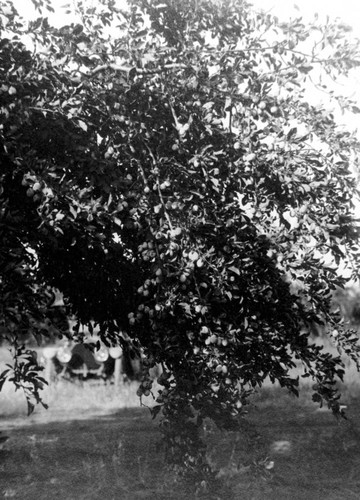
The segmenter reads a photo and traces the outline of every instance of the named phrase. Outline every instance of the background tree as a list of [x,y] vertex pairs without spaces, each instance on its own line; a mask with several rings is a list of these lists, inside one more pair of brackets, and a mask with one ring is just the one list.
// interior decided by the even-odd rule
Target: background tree
[[[46,288],[57,287],[63,294],[69,309],[83,323],[98,323],[104,343],[121,343],[124,349],[143,353],[145,370],[138,395],[149,394],[153,385],[147,371],[158,362],[163,368],[153,416],[159,412],[171,459],[191,470],[207,472],[205,453],[198,432],[205,418],[210,418],[221,428],[234,428],[250,395],[268,377],[297,395],[299,378],[291,373],[297,362],[316,382],[313,399],[341,412],[334,382],[344,374],[340,356],[331,356],[310,341],[308,328],[311,323],[326,324],[328,335],[357,361],[357,335],[345,329],[340,313],[331,308],[332,291],[358,276],[357,230],[353,220],[358,141],[354,135],[338,127],[331,110],[307,102],[308,81],[327,91],[328,82],[359,66],[359,41],[351,41],[348,28],[339,22],[303,25],[301,18],[285,23],[257,11],[241,0],[209,1],[134,0],[122,12],[113,0],[101,1],[96,9],[77,1],[77,22],[57,30],[47,21],[45,1],[33,1],[44,12],[35,22],[21,22],[9,0],[0,9],[2,38],[0,46],[1,211],[2,250],[1,260],[2,323],[20,355],[17,339],[22,328],[46,334]],[[355,104],[329,90],[329,100],[343,109],[359,112]],[[36,377],[33,360],[22,364],[23,371]]]

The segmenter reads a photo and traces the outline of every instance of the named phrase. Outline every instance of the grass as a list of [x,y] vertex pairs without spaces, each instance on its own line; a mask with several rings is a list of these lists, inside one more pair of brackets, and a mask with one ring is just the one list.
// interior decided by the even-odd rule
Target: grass
[[36,499],[60,498],[65,499],[103,499],[119,498],[123,499],[142,498],[144,493],[156,492],[155,498],[166,498],[166,495],[160,496],[164,487],[160,477],[162,470],[162,456],[157,453],[155,447],[159,432],[140,409],[124,409],[115,416],[47,423],[15,428],[7,433],[10,437],[3,452],[0,490],[4,497]]
[[[63,381],[48,387],[43,398],[50,406],[49,410],[38,408],[31,417],[26,418],[26,405],[20,393],[14,393],[11,386],[5,386],[0,398],[0,436],[10,437],[0,447],[0,498],[39,500],[57,499],[66,500],[128,500],[153,499],[191,500],[196,497],[192,486],[183,482],[166,468],[166,461],[156,421],[151,420],[148,410],[140,407],[136,393],[137,383],[124,383],[117,389],[111,384],[82,385]],[[220,432],[208,422],[204,427],[204,436],[208,445],[208,461],[219,471],[218,475],[230,489],[220,500],[289,500],[348,500],[360,498],[360,423],[357,418],[360,410],[360,394],[359,373],[349,365],[343,392],[343,403],[348,406],[348,420],[336,420],[327,409],[320,410],[311,400],[311,384],[305,380],[299,398],[288,395],[278,387],[267,384],[254,398],[239,432]],[[210,491],[204,491],[202,498],[213,498]]]
[[[62,418],[63,414],[65,419],[70,415],[78,416],[82,413],[105,414],[124,408],[139,406],[139,399],[136,395],[136,391],[138,386],[137,382],[129,382],[122,384],[117,388],[112,384],[99,382],[84,382],[84,384],[62,380],[55,383],[44,389],[41,394],[43,401],[49,405],[49,410],[45,410],[41,405],[37,406],[34,415],[25,420],[32,422],[41,419]],[[27,411],[26,403],[24,396],[20,390],[16,392],[11,384],[6,383],[0,395],[0,418],[9,418],[22,420],[26,417]]]
[[[75,500],[120,499],[124,500],[157,499],[191,499],[195,497],[190,485],[181,482],[166,469],[164,451],[161,446],[157,423],[151,420],[147,410],[142,408],[122,408],[108,415],[77,417],[73,414],[67,419],[50,418],[47,422],[40,418],[24,425],[7,419],[0,424],[1,431],[9,437],[0,451],[0,494],[4,498],[39,500],[56,499]],[[349,402],[349,421],[338,421],[327,411],[319,411],[315,405],[309,404],[304,405],[298,400],[275,389],[266,389],[255,401],[242,425],[241,432],[220,432],[208,423],[204,431],[209,447],[209,462],[215,466],[232,493],[227,493],[223,500],[301,499],[346,500],[360,498],[360,425],[356,417],[360,409],[359,402]],[[212,498],[210,492],[202,498]]]

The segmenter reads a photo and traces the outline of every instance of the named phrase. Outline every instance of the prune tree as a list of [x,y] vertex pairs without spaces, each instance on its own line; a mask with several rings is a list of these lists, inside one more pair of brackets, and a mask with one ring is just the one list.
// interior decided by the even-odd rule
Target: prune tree
[[[1,258],[2,324],[16,343],[21,329],[31,329],[36,335],[47,334],[47,289],[53,286],[62,292],[69,310],[84,324],[98,324],[104,342],[119,343],[128,350],[142,353],[144,369],[139,395],[149,395],[153,384],[148,372],[156,363],[163,367],[152,415],[159,413],[171,458],[191,470],[207,469],[199,431],[205,418],[210,418],[221,428],[234,428],[251,393],[268,377],[297,395],[299,378],[290,370],[301,363],[304,375],[315,379],[313,399],[341,412],[335,382],[343,376],[344,369],[340,356],[329,355],[311,341],[309,325],[324,324],[333,341],[357,361],[357,336],[345,328],[340,313],[331,307],[332,291],[358,276],[358,233],[352,210],[356,190],[355,175],[359,145],[355,135],[338,126],[331,106],[359,113],[356,103],[335,93],[331,82],[359,66],[359,46],[341,22],[303,24],[301,18],[286,23],[256,11],[241,0],[208,1],[134,0],[122,11],[114,1],[102,0],[95,9],[77,0],[76,22],[58,29],[46,19],[46,2],[34,1],[43,14],[28,24],[20,20],[9,0],[1,6],[2,39],[0,47],[1,137],[1,227],[3,244]],[[309,84],[328,93],[328,105],[315,105],[307,100]],[[33,357],[30,365],[22,361],[23,375],[35,373]]]

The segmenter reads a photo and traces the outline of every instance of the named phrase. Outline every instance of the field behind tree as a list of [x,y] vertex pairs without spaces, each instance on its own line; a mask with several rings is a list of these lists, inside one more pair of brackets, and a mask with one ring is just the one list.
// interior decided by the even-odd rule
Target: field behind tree
[[[122,384],[117,390],[110,384],[78,384],[62,381],[49,387],[43,397],[50,406],[49,410],[37,408],[31,417],[26,417],[26,405],[20,392],[14,393],[12,387],[6,385],[0,397],[0,437],[9,437],[0,446],[0,494],[2,498],[35,499],[104,499],[138,500],[143,499],[193,499],[195,495],[192,484],[182,482],[165,468],[166,459],[156,421],[152,421],[148,409],[139,407],[135,382]],[[348,420],[336,420],[327,409],[321,409],[311,402],[311,384],[307,381],[299,398],[288,395],[279,388],[268,385],[255,397],[243,421],[241,432],[219,432],[209,423],[205,426],[204,434],[209,446],[208,460],[220,471],[219,476],[229,488],[217,497],[223,499],[315,499],[346,500],[360,497],[360,392],[359,375],[350,365],[341,401],[347,406]],[[202,498],[214,498],[211,491],[202,491]]]

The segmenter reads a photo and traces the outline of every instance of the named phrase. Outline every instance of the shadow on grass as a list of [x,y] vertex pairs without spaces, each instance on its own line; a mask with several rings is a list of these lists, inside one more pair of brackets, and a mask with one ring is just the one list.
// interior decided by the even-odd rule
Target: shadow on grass
[[17,426],[7,432],[8,437],[7,446],[0,450],[0,494],[3,498],[52,499],[106,499],[169,498],[164,490],[165,484],[162,476],[164,457],[158,446],[160,435],[156,425],[148,418],[148,413],[141,409],[125,409],[112,416],[98,418],[52,422],[23,427]]
[[[3,434],[10,436],[0,451],[0,496],[7,498],[46,500],[50,499],[75,500],[87,500],[194,499],[194,492],[190,485],[183,483],[165,468],[166,462],[156,421],[152,421],[147,410],[142,408],[126,408],[106,416],[58,421],[11,427],[2,426]],[[306,405],[275,390],[255,401],[243,423],[241,431],[221,433],[208,423],[203,432],[209,446],[209,461],[220,471],[219,476],[231,490],[223,499],[262,500],[268,499],[345,500],[360,498],[360,423],[357,419],[360,405],[355,399],[349,406],[349,421],[336,421],[329,411],[318,411],[315,405]],[[214,498],[209,491],[202,498]]]

